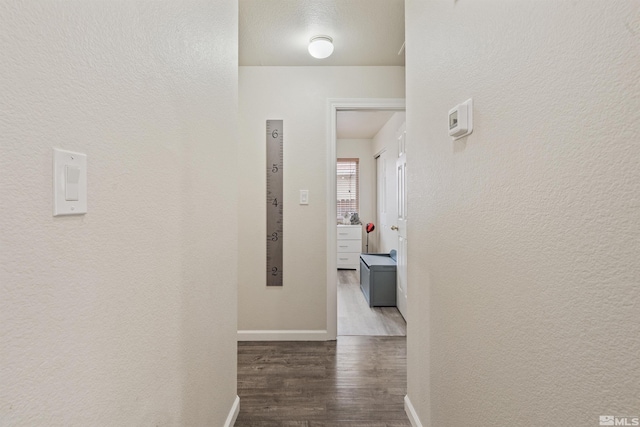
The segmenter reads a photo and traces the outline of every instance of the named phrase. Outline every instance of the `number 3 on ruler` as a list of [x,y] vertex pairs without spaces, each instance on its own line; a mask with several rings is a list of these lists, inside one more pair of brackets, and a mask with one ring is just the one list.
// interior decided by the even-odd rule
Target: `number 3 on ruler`
[[283,286],[283,175],[283,120],[266,120],[266,171],[267,194],[266,203],[267,224],[266,246],[267,251],[266,260],[266,286]]

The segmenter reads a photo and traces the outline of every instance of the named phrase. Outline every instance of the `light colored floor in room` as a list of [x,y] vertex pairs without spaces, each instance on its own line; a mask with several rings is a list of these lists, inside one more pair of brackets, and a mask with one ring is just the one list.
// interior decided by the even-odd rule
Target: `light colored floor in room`
[[359,272],[355,270],[338,270],[338,335],[389,336],[406,336],[406,322],[396,307],[369,307],[359,285]]

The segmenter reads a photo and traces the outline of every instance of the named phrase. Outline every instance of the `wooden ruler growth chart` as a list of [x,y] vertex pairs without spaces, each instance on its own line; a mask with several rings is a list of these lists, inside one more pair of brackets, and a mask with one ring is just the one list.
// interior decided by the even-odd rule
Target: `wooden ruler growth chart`
[[267,120],[266,125],[266,175],[267,195],[266,199],[267,231],[266,282],[267,286],[283,286],[283,280],[283,165],[283,120]]

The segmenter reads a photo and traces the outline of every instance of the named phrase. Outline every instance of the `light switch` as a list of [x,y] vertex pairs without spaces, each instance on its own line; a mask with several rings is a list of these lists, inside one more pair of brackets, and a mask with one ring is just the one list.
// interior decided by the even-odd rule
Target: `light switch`
[[67,151],[54,148],[53,165],[53,216],[83,214],[87,212],[87,158],[85,154]]
[[65,200],[70,201],[78,201],[80,171],[79,167],[66,165],[65,168]]
[[300,190],[300,205],[308,205],[309,203],[309,191],[307,190]]

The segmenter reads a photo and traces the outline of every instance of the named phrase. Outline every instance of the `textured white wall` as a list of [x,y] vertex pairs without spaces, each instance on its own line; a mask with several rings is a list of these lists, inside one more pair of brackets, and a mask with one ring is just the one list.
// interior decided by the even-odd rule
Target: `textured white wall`
[[[336,141],[336,154],[338,158],[359,158],[359,215],[363,224],[375,221],[376,209],[376,187],[375,166],[372,149],[372,140],[368,139],[340,139]],[[362,233],[362,251],[364,252],[366,248],[366,241],[367,237],[363,226]],[[370,251],[374,249],[370,240]]]
[[[236,395],[236,220],[235,183],[237,124],[237,5],[233,2],[183,1],[35,2],[5,1],[0,4],[0,148],[0,370],[0,426],[105,425],[222,425]],[[88,215],[69,217],[52,217],[52,146],[88,154]]]
[[[328,98],[404,98],[404,67],[240,67],[239,75],[240,93],[240,149],[242,161],[239,167],[239,185],[242,190],[239,195],[239,254],[238,321],[240,330],[326,330],[326,235],[327,125]],[[265,245],[266,223],[264,203],[266,198],[265,157],[265,123],[267,119],[284,119],[284,286],[267,288],[265,284],[266,249]],[[309,189],[310,202],[308,206],[298,205],[299,189]]]
[[[409,165],[409,251],[408,394],[425,426],[523,426],[598,425],[598,415],[640,415],[640,183],[640,16],[637,1],[585,2],[527,1],[407,1],[407,125]],[[474,98],[474,133],[453,144],[447,134],[447,110],[470,97]]]

